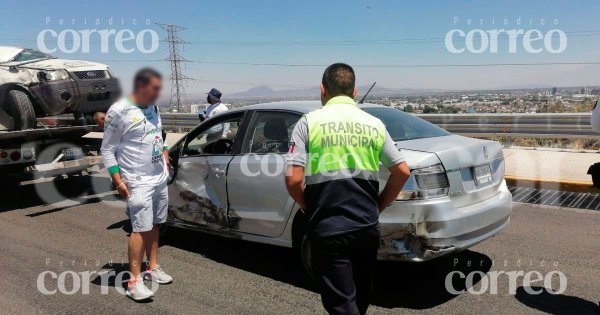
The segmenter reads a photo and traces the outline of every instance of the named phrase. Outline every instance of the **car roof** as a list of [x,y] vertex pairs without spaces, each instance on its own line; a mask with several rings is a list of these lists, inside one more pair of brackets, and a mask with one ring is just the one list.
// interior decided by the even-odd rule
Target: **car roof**
[[25,49],[23,48],[8,46],[0,46],[0,62],[6,62],[10,61],[13,57]]
[[[293,111],[301,113],[307,113],[322,107],[321,101],[311,100],[306,100],[304,101],[283,101],[264,103],[257,104],[244,106],[237,108],[233,109],[229,112],[239,111],[260,110],[282,110]],[[357,105],[361,108],[378,107],[385,107],[385,106],[376,104],[367,103],[363,104]]]

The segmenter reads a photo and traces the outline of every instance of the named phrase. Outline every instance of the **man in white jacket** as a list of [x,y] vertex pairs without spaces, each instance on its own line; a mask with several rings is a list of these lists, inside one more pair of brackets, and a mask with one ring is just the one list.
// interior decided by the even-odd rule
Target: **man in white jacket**
[[[158,108],[155,104],[162,88],[162,77],[156,70],[146,68],[137,72],[134,78],[134,88],[130,96],[122,99],[110,107],[106,115],[101,151],[105,165],[120,195],[126,199],[132,227],[132,231],[128,244],[128,256],[132,279],[129,281],[126,294],[134,300],[144,300],[153,297],[153,292],[146,287],[143,281],[145,279],[160,283],[172,283],[172,277],[165,273],[158,264],[158,226],[166,221],[168,201],[167,181],[169,164],[168,147],[164,144],[161,121]],[[142,277],[141,268],[145,252],[148,260],[148,266]]]

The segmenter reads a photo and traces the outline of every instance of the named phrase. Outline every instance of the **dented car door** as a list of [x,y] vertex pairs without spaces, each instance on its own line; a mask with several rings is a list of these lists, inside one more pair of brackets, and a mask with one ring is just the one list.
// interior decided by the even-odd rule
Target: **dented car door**
[[174,219],[198,226],[214,230],[228,229],[227,208],[228,204],[226,180],[228,166],[234,155],[234,143],[243,114],[221,116],[213,122],[203,125],[201,129],[191,133],[184,142],[176,165],[177,169],[169,190],[170,206],[170,213]]

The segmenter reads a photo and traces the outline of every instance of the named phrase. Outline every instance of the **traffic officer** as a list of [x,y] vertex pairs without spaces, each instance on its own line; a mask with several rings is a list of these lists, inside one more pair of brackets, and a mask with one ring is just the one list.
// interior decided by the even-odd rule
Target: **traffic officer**
[[[322,108],[309,113],[302,117],[293,130],[287,161],[286,185],[290,194],[308,216],[307,239],[311,245],[311,263],[320,291],[323,305],[330,314],[365,314],[369,305],[372,284],[380,239],[378,216],[398,195],[410,174],[402,154],[396,147],[382,122],[359,108],[354,101],[356,94],[354,70],[348,64],[337,63],[328,67],[323,74],[321,89]],[[378,172],[380,162],[392,172],[383,191],[379,194]]]

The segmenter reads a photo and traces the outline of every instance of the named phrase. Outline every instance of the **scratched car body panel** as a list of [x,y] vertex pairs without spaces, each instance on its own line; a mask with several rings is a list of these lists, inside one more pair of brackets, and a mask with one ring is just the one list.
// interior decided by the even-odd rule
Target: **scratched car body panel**
[[[170,151],[175,166],[169,185],[170,206],[168,224],[224,236],[289,247],[296,246],[302,237],[304,216],[287,193],[284,183],[285,155],[289,147],[288,139],[293,127],[301,115],[320,107],[320,102],[281,102],[249,106],[229,111],[204,122],[181,139]],[[508,225],[512,208],[511,196],[504,181],[504,159],[499,142],[468,138],[452,134],[421,119],[392,108],[371,104],[359,105],[366,111],[382,120],[411,168],[411,176],[397,200],[384,211],[380,217],[382,236],[378,259],[393,260],[424,261],[470,247],[495,235]],[[389,173],[386,168],[380,171],[380,187],[382,190]],[[227,136],[214,138],[213,134],[227,129]]]

